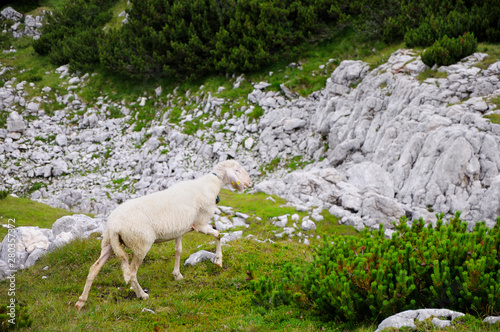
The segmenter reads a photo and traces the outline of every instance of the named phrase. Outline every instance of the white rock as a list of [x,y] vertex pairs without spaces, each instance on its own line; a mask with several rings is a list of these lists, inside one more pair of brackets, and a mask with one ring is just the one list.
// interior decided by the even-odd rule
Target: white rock
[[225,231],[233,227],[233,225],[231,221],[227,217],[223,216],[224,217],[220,217],[219,220],[215,221],[215,226],[216,230],[221,231]]
[[449,320],[442,320],[438,318],[433,318],[431,322],[433,325],[439,328],[443,328],[447,327],[451,325],[451,321]]
[[31,102],[26,105],[26,107],[27,111],[33,113],[37,113],[39,111],[40,103],[32,102]]
[[283,129],[286,131],[292,131],[290,130],[298,129],[304,127],[307,123],[306,121],[302,119],[298,119],[294,118],[295,119],[288,119],[284,121],[283,125]]
[[226,233],[221,239],[221,244],[226,244],[227,242],[231,242],[237,240],[241,238],[243,234],[243,231],[234,231],[236,232]]
[[257,89],[262,90],[271,85],[270,83],[264,82],[259,82],[259,83],[254,85],[254,89]]
[[7,130],[10,132],[24,132],[27,127],[25,121],[24,121],[22,116],[17,113],[16,111],[12,111],[7,119]]
[[314,230],[316,229],[316,225],[313,221],[306,217],[304,217],[301,226],[302,230],[307,231]]
[[51,162],[51,172],[54,177],[56,177],[60,176],[69,172],[67,162],[62,159],[57,159]]
[[162,93],[162,88],[163,87],[159,86],[155,89],[155,93],[158,98]]
[[191,255],[190,255],[188,259],[187,258],[183,266],[193,266],[203,261],[208,260],[214,262],[215,258],[215,254],[207,251],[205,250],[201,250]]
[[81,81],[79,77],[73,77],[67,82],[71,85],[79,83]]
[[252,137],[248,137],[245,141],[244,143],[244,147],[247,149],[251,149],[252,148],[254,143],[254,139]]
[[68,142],[67,136],[64,134],[58,134],[55,140],[57,145],[62,146],[66,146]]
[[287,225],[288,221],[288,215],[278,216],[278,220],[273,223],[275,226],[283,228]]
[[495,324],[500,322],[500,316],[487,316],[489,317],[485,317],[483,321],[484,322],[492,324]]
[[65,216],[59,219],[54,223],[52,227],[52,231],[55,237],[62,233],[66,233],[70,234],[74,238],[86,238],[93,233],[103,233],[105,228],[105,224],[103,220],[96,218],[92,218],[86,215],[80,214]]

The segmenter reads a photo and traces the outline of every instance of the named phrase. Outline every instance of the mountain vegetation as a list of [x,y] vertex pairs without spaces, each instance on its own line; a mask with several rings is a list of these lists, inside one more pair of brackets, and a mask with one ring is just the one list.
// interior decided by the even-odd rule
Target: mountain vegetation
[[[398,311],[426,306],[447,306],[469,313],[444,331],[496,331],[498,327],[483,323],[479,317],[500,312],[498,279],[499,225],[490,230],[480,223],[470,234],[458,215],[446,225],[424,226],[417,222],[412,227],[401,221],[392,239],[386,239],[377,231],[357,233],[353,228],[338,225],[336,218],[324,212],[325,221],[319,224],[308,247],[286,236],[282,239],[273,238],[276,230],[268,221],[280,215],[298,213],[277,196],[274,204],[263,194],[241,196],[223,190],[221,200],[236,211],[251,215],[250,230],[258,239],[274,239],[263,243],[250,238],[237,241],[224,248],[225,266],[222,270],[208,262],[184,269],[186,279],[175,283],[170,275],[173,265],[173,243],[155,245],[146,259],[139,277],[150,292],[150,301],[139,301],[123,282],[118,261],[113,259],[100,274],[85,311],[76,312],[73,306],[79,295],[89,267],[100,254],[97,236],[73,242],[42,257],[36,265],[17,273],[19,311],[30,330],[153,330],[318,331],[373,331],[380,320]],[[479,42],[498,42],[500,38],[500,10],[495,1],[416,1],[403,0],[365,1],[308,1],[250,0],[150,1],[130,0],[130,7],[117,0],[61,1],[54,0],[40,39],[32,43],[25,38],[15,41],[17,53],[0,56],[3,65],[18,68],[5,73],[5,77],[40,82],[58,91],[62,87],[59,75],[50,72],[57,66],[69,63],[72,70],[98,72],[82,91],[83,98],[94,102],[103,91],[113,100],[138,100],[146,89],[152,94],[158,80],[173,78],[180,95],[199,92],[201,75],[247,72],[247,78],[237,91],[222,74],[202,81],[207,92],[215,92],[221,86],[227,88],[218,95],[236,103],[252,89],[251,82],[267,79],[276,90],[283,81],[295,92],[306,95],[324,85],[328,76],[343,58],[362,58],[375,67],[386,59],[391,50],[405,43],[409,47],[428,48],[421,53],[427,64],[446,64],[474,52]],[[70,212],[8,196],[0,200],[0,219],[16,218],[20,226],[49,227],[58,217]],[[189,234],[186,238],[183,259],[200,248],[214,250],[204,234]],[[17,2],[14,7],[23,11],[32,10],[48,1],[26,0]],[[305,59],[303,68],[273,67],[277,62]],[[118,8],[126,8],[128,23],[113,23]],[[429,321],[418,324],[418,331],[437,330]],[[334,58],[321,73],[316,69],[330,58]],[[289,165],[292,170],[303,162],[299,158]],[[0,322],[5,318],[6,309],[0,305]],[[0,304],[7,303],[7,294],[1,292]],[[191,78],[191,83],[181,83],[180,78]],[[0,288],[5,289],[8,281],[0,281]],[[156,107],[148,105],[154,117]],[[4,37],[3,44],[13,42]],[[167,92],[175,94],[173,85]],[[430,70],[431,76],[440,74]]]
[[[237,73],[255,71],[284,57],[291,57],[309,44],[332,38],[334,34],[347,25],[354,27],[363,38],[377,39],[386,42],[404,41],[410,47],[428,47],[438,42],[452,55],[433,55],[439,57],[460,58],[475,51],[474,42],[462,50],[441,41],[444,37],[455,38],[468,33],[474,41],[495,42],[500,41],[500,9],[495,1],[468,1],[458,0],[424,1],[390,0],[376,2],[363,0],[353,1],[338,0],[334,1],[318,0],[299,1],[295,0],[199,0],[190,2],[157,0],[147,1],[131,0],[127,12],[127,23],[113,27],[106,26],[116,0],[90,1],[76,0],[65,4],[63,8],[53,13],[44,28],[42,37],[35,44],[35,49],[39,54],[48,55],[55,64],[71,63],[73,70],[102,66],[111,72],[131,77],[175,76],[184,77],[194,77],[214,73]],[[437,59],[436,64],[448,61]]]

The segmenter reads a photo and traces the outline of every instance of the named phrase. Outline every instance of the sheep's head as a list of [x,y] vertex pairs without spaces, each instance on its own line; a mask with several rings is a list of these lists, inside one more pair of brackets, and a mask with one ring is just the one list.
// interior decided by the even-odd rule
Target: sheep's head
[[234,160],[230,160],[219,163],[214,170],[217,174],[223,175],[225,183],[229,184],[235,189],[239,191],[249,187],[252,183],[250,178],[247,172],[243,169],[239,163]]

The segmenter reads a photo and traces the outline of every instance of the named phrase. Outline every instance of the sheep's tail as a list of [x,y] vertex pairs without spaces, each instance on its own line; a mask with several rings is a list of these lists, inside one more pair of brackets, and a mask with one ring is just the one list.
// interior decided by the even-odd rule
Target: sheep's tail
[[110,240],[109,231],[110,230],[106,229],[103,235],[103,238],[101,244],[101,248],[105,248],[106,246],[110,245]]
[[[109,233],[107,235],[108,240],[111,245],[112,249],[115,254],[122,262],[121,266],[122,268],[124,278],[127,285],[130,280],[131,276],[129,266],[129,257],[127,253],[124,249],[120,242],[120,236],[117,232]],[[103,241],[103,245],[106,240],[106,233]]]

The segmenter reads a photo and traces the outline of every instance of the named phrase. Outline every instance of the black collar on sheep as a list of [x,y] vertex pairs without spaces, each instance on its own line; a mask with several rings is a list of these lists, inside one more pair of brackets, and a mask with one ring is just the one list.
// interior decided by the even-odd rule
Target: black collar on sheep
[[[217,205],[220,201],[220,199],[218,195],[216,198],[216,203]],[[215,173],[213,172],[212,174],[219,178],[219,176]]]

